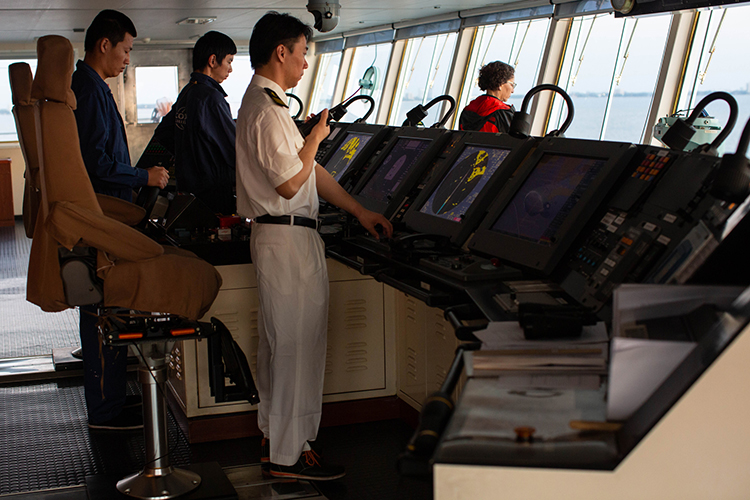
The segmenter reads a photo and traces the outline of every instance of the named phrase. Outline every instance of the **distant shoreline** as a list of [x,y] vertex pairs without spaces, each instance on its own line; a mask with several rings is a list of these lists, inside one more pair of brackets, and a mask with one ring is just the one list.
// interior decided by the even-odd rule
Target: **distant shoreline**
[[[650,92],[624,92],[622,93],[616,93],[612,95],[615,97],[650,97],[654,94]],[[587,97],[606,97],[608,93],[594,92],[586,92],[584,93],[570,93],[569,95],[572,97],[586,98]],[[750,91],[744,90],[736,90],[727,92],[733,95],[750,95]],[[696,94],[700,97],[703,97],[716,91],[711,91],[700,91]]]

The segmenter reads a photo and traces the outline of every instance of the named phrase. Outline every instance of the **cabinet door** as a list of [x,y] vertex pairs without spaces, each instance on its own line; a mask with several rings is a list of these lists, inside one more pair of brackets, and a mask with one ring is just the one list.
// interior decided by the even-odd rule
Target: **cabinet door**
[[443,311],[435,308],[428,308],[426,314],[425,337],[425,388],[427,396],[439,390],[444,381],[453,362],[458,344],[453,327],[445,320]]
[[397,291],[396,306],[398,387],[403,399],[413,406],[420,409],[425,397],[425,314],[426,306],[420,301]]
[[328,320],[328,341],[324,388],[324,394],[328,395],[385,388],[385,346],[383,310],[383,285],[373,280],[330,282],[330,300]]

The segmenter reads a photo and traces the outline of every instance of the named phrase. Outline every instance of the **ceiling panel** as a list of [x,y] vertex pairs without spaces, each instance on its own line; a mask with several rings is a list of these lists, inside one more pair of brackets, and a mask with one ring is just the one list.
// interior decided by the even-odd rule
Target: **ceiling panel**
[[[188,40],[211,29],[223,31],[238,41],[247,40],[254,24],[269,10],[288,12],[309,24],[313,24],[313,17],[305,8],[307,0],[65,0],[0,0],[0,42],[32,42],[40,36],[53,33],[66,36],[75,42],[83,40],[83,33],[73,33],[73,29],[85,29],[98,11],[105,8],[120,10],[133,19],[140,39],[148,38],[153,41],[166,40]],[[338,33],[485,6],[489,3],[485,0],[408,0],[379,0],[373,8],[373,0],[340,0],[342,5],[339,26],[331,33]],[[203,26],[182,26],[175,23],[188,17],[217,17],[216,22]]]

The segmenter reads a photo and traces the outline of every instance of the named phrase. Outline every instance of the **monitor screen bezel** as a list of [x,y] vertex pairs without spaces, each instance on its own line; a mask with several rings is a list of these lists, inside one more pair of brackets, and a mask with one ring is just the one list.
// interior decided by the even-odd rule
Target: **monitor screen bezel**
[[[431,164],[433,159],[441,152],[445,144],[453,135],[457,131],[442,129],[426,129],[414,127],[404,127],[399,129],[392,135],[387,144],[367,170],[352,191],[353,197],[366,208],[390,217],[404,198],[419,181]],[[430,143],[417,160],[417,164],[401,183],[387,203],[362,196],[359,194],[382,165],[400,139],[430,140]]]
[[[470,250],[501,259],[514,265],[540,272],[549,276],[595,211],[606,198],[619,177],[620,178],[636,151],[635,147],[630,143],[608,142],[580,139],[545,138],[523,164],[517,173],[490,208],[469,244]],[[491,229],[545,155],[560,155],[593,159],[601,159],[606,161],[599,174],[582,196],[558,231],[559,237],[549,247],[495,231]],[[589,211],[588,217],[583,215]]]
[[[499,192],[508,181],[534,145],[540,141],[536,138],[515,138],[507,134],[492,134],[484,132],[468,132],[455,143],[454,151],[438,165],[431,180],[425,187],[404,216],[404,221],[407,227],[421,233],[442,235],[450,238],[451,242],[459,246],[463,244],[482,219],[492,201],[492,194]],[[463,220],[458,222],[427,214],[420,211],[440,185],[455,163],[468,147],[483,147],[510,150],[509,154],[487,182],[467,211]]]

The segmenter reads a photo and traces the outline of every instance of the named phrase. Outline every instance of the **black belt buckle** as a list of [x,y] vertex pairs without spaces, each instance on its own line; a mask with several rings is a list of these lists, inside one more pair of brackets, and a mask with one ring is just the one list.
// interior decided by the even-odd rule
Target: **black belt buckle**
[[317,230],[319,226],[319,220],[301,216],[295,216],[293,215],[288,217],[292,218],[291,219],[291,224],[293,225],[311,228]]

